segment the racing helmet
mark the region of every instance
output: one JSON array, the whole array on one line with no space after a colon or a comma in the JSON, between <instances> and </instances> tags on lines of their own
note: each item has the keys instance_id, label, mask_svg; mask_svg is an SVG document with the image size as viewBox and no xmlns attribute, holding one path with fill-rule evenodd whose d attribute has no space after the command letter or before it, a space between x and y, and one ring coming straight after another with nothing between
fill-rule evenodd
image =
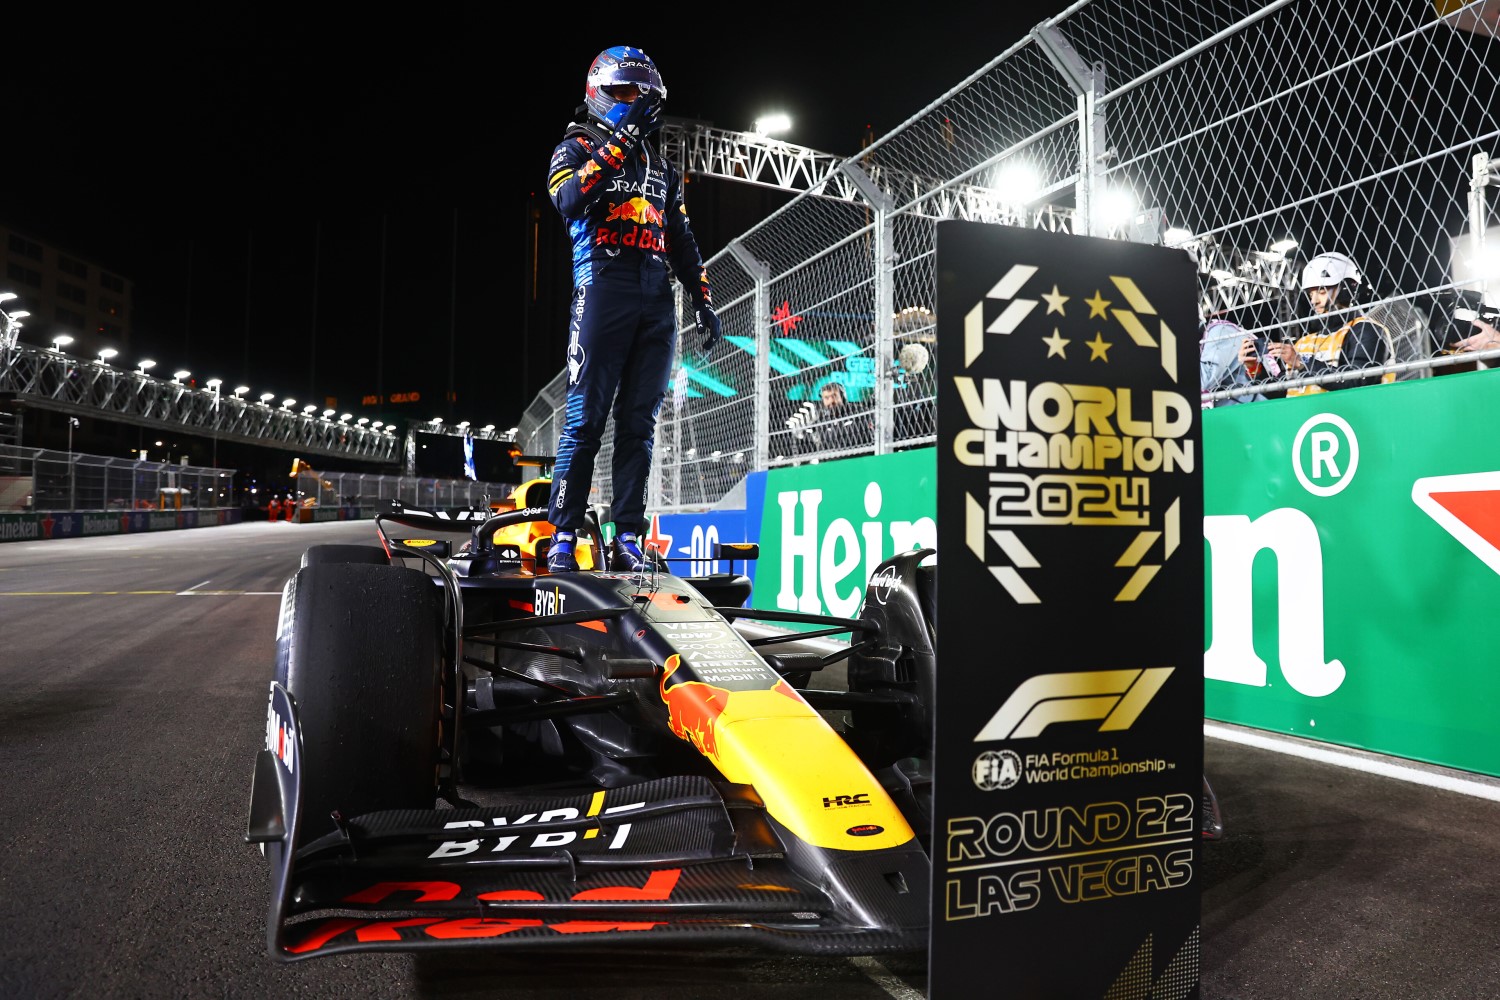
<instances>
[{"instance_id":1,"label":"racing helmet","mask_svg":"<svg viewBox=\"0 0 1500 1000\"><path fill-rule=\"evenodd\" d=\"M586 79L585 104L591 116L612 128L617 127L629 108L629 102L616 101L609 91L615 85L634 84L644 93L651 92L664 99L667 92L655 64L641 49L630 46L613 46L600 53L592 63Z\"/></svg>"},{"instance_id":2,"label":"racing helmet","mask_svg":"<svg viewBox=\"0 0 1500 1000\"><path fill-rule=\"evenodd\" d=\"M1325 252L1313 257L1304 268L1301 275L1300 287L1305 292L1316 287L1335 287L1339 290L1336 299L1341 305L1348 305L1357 300L1357 292L1364 279L1362 272L1351 258L1339 252Z\"/></svg>"}]
</instances>

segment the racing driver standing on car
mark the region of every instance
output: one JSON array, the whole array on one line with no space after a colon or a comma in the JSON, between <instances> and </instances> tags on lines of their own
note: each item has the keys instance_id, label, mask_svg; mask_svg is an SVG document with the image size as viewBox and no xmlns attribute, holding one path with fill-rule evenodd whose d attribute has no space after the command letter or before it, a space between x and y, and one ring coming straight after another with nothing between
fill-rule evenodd
<instances>
[{"instance_id":1,"label":"racing driver standing on car","mask_svg":"<svg viewBox=\"0 0 1500 1000\"><path fill-rule=\"evenodd\" d=\"M548 519L556 529L548 556L549 572L576 571L576 532L583 524L596 456L611 407L615 423L611 515L616 531L609 560L611 569L635 572L646 563L638 538L646 526L646 493L657 415L664 397L675 350L676 318L671 276L675 274L691 297L705 352L721 340L721 325L712 307L707 273L686 213L680 174L654 143L666 90L654 62L639 48L617 45L598 54L586 77L585 102L551 156L547 185L550 198L565 221L571 242L573 286L567 354L568 390L555 461Z\"/></svg>"}]
</instances>

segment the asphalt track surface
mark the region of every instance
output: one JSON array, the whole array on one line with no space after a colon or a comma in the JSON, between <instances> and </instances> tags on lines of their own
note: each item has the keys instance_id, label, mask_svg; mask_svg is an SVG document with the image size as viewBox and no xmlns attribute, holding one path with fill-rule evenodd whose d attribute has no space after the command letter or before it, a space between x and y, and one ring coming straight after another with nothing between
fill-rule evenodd
<instances>
[{"instance_id":1,"label":"asphalt track surface","mask_svg":"<svg viewBox=\"0 0 1500 1000\"><path fill-rule=\"evenodd\" d=\"M263 857L242 841L251 769L261 738L281 585L309 543L374 541L370 522L312 525L261 522L224 528L0 545L0 995L4 998L470 998L785 998L789 1000L909 1000L927 995L924 955L838 960L738 954L651 957L365 954L277 964L266 951L267 872ZM1223 804L1229 835L1205 849L1202 866L1202 997L1241 1000L1483 1000L1500 997L1500 878L1495 835L1500 825L1500 782L1434 769L1406 769L1405 778L1456 784L1459 791L1358 769L1386 764L1367 755L1341 754L1336 763L1296 755L1321 752L1316 744L1267 739L1253 731L1210 725L1205 765ZM971 996L1007 998L1002 973L975 987Z\"/></svg>"}]
</instances>

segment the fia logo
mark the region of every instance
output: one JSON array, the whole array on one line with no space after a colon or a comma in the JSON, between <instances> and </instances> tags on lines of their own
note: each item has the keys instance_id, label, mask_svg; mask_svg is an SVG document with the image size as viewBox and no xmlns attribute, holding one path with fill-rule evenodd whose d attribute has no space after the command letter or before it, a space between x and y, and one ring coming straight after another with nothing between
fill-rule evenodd
<instances>
[{"instance_id":1,"label":"fia logo","mask_svg":"<svg viewBox=\"0 0 1500 1000\"><path fill-rule=\"evenodd\" d=\"M1007 749L999 751L987 751L979 754L971 768L971 777L976 787L985 791L1004 790L1014 787L1020 780L1022 773L1020 756L1013 751Z\"/></svg>"}]
</instances>

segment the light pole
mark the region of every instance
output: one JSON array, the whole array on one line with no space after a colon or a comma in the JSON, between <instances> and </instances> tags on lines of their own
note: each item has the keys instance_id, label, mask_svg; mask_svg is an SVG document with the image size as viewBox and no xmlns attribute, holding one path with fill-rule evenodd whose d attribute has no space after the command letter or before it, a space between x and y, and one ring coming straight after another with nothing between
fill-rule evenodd
<instances>
[{"instance_id":1,"label":"light pole","mask_svg":"<svg viewBox=\"0 0 1500 1000\"><path fill-rule=\"evenodd\" d=\"M219 404L221 397L222 380L217 378L210 378L206 384L212 395L212 454L211 463L213 469L217 470L217 428L219 417ZM217 482L214 487L217 489Z\"/></svg>"},{"instance_id":2,"label":"light pole","mask_svg":"<svg viewBox=\"0 0 1500 1000\"><path fill-rule=\"evenodd\" d=\"M67 461L69 484L69 504L68 508L70 512L75 509L75 477L72 450L72 443L73 429L81 425L78 418L69 416L68 421L68 434Z\"/></svg>"},{"instance_id":3,"label":"light pole","mask_svg":"<svg viewBox=\"0 0 1500 1000\"><path fill-rule=\"evenodd\" d=\"M0 351L8 351L17 345L21 325L20 320L30 315L28 311L19 309L11 310L0 308ZM0 293L0 303L5 303L17 299L17 293L7 291Z\"/></svg>"}]
</instances>

